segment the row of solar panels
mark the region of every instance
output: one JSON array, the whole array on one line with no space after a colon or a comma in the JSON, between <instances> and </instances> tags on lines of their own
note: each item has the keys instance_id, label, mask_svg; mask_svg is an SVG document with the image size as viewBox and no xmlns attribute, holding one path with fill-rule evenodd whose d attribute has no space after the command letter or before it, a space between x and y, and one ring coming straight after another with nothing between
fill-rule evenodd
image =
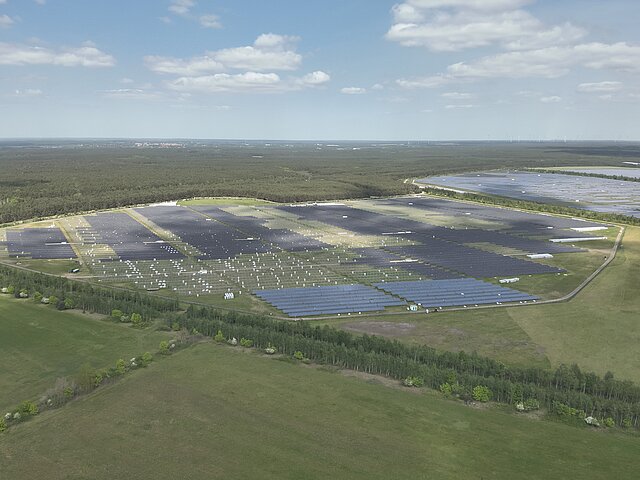
<instances>
[{"instance_id":1,"label":"row of solar panels","mask_svg":"<svg viewBox=\"0 0 640 480\"><path fill-rule=\"evenodd\" d=\"M475 279L466 278L460 279L424 281L380 283L375 286L397 296L404 298L412 302L418 303L425 307L443 307L523 301L532 301L538 298L519 291L483 282Z\"/></svg>"},{"instance_id":2,"label":"row of solar panels","mask_svg":"<svg viewBox=\"0 0 640 480\"><path fill-rule=\"evenodd\" d=\"M276 290L262 290L253 292L258 296L290 316L295 317L343 313L354 313L366 311L375 311L382 310L386 307L404 305L404 302L373 288L362 285L340 285L336 286L295 288Z\"/></svg>"}]
</instances>

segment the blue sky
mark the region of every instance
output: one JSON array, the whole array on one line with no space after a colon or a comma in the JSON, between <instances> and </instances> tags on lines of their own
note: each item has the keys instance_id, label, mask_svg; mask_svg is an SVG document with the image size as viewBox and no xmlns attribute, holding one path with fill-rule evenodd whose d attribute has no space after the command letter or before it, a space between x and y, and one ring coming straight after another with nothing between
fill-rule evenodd
<instances>
[{"instance_id":1,"label":"blue sky","mask_svg":"<svg viewBox=\"0 0 640 480\"><path fill-rule=\"evenodd\" d=\"M591 139L640 140L640 28L640 2L635 0L583 1L513 0L183 0L0 0L0 137L175 137L188 138L421 140L468 139Z\"/></svg>"}]
</instances>

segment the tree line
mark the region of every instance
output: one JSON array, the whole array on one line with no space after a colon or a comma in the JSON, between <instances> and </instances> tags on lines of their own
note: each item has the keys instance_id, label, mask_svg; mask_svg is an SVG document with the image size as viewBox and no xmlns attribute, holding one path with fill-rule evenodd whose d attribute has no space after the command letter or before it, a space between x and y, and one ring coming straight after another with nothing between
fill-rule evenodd
<instances>
[{"instance_id":1,"label":"tree line","mask_svg":"<svg viewBox=\"0 0 640 480\"><path fill-rule=\"evenodd\" d=\"M171 300L130 290L102 287L61 277L18 269L0 264L0 288L6 289L6 293L14 294L18 298L28 296L34 298L55 298L55 306L61 309L70 308L76 308L87 312L111 315L114 310L120 310L129 313L137 312L145 322L165 313L178 310L179 305L177 300Z\"/></svg>"},{"instance_id":2,"label":"tree line","mask_svg":"<svg viewBox=\"0 0 640 480\"><path fill-rule=\"evenodd\" d=\"M183 314L171 315L170 323L212 337L220 331L228 338L250 338L258 348L276 347L279 352L290 355L298 351L314 362L386 376L401 380L411 377L421 378L426 386L436 389L447 383L459 385L471 397L476 386L481 385L489 388L495 401L511 404L533 400L554 412L559 404L580 410L593 417L613 419L618 426L640 427L640 388L632 382L616 380L610 371L602 377L592 372L584 372L576 365L561 365L555 370L546 370L541 368L508 366L495 360L472 353L439 352L425 345L409 345L381 337L365 335L359 336L327 326L313 326L305 322L290 322L232 312L224 313L209 307L199 307L191 305Z\"/></svg>"}]
</instances>

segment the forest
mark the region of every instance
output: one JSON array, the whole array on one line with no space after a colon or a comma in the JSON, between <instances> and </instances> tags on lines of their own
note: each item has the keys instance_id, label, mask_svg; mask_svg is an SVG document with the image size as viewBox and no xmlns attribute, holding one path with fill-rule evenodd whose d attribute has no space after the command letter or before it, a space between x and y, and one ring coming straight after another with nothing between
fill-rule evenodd
<instances>
[{"instance_id":1,"label":"forest","mask_svg":"<svg viewBox=\"0 0 640 480\"><path fill-rule=\"evenodd\" d=\"M640 151L629 147L609 148L603 153L592 144L559 144L470 142L458 144L442 144L418 143L379 145L359 143L330 148L313 143L269 144L254 142L186 143L184 148L155 149L133 147L132 141L110 145L85 143L77 146L69 142L52 145L0 143L0 224L29 219L155 202L206 196L230 196L249 197L283 202L324 200L405 194L417 190L407 179L431 175L500 168L536 168L589 165L596 162L602 165L619 165L622 159L640 157Z\"/></svg>"}]
</instances>

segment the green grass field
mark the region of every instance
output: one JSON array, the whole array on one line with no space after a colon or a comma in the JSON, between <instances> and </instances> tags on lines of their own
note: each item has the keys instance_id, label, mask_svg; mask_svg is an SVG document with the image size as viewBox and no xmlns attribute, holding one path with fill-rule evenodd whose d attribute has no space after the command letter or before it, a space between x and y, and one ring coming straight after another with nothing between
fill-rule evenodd
<instances>
[{"instance_id":1,"label":"green grass field","mask_svg":"<svg viewBox=\"0 0 640 480\"><path fill-rule=\"evenodd\" d=\"M0 463L4 478L15 480L39 478L56 479L203 479L228 478L436 479L485 478L498 479L635 478L638 467L639 438L629 435L571 427L559 423L534 420L494 410L480 410L441 398L438 393L409 391L379 384L377 380L350 378L329 371L283 362L244 350L204 343L158 362L57 411L49 412L0 435Z\"/></svg>"},{"instance_id":2,"label":"green grass field","mask_svg":"<svg viewBox=\"0 0 640 480\"><path fill-rule=\"evenodd\" d=\"M3 367L0 377L0 411L11 408L26 399L34 399L51 387L57 378L75 374L86 363L98 368L110 366L119 358L130 358L147 350L155 351L166 334L149 330L139 330L102 320L93 315L85 315L75 312L60 312L48 306L34 304L28 300L17 300L0 295L0 363Z\"/></svg>"},{"instance_id":3,"label":"green grass field","mask_svg":"<svg viewBox=\"0 0 640 480\"><path fill-rule=\"evenodd\" d=\"M572 301L560 304L544 305L520 309L509 309L508 314L528 335L536 343L544 347L547 356L553 365L575 362L582 367L601 373L611 370L617 377L640 382L640 296L638 288L640 284L640 228L628 228L622 246L612 264Z\"/></svg>"}]
</instances>

